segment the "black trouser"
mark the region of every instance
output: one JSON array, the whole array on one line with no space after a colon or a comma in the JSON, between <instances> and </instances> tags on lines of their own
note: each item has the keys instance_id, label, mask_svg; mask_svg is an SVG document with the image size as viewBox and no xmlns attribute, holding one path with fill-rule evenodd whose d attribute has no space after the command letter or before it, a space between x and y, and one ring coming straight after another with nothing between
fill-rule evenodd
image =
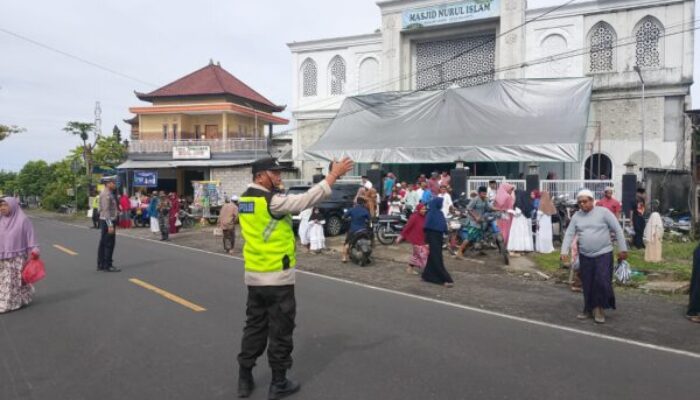
<instances>
[{"instance_id":1,"label":"black trouser","mask_svg":"<svg viewBox=\"0 0 700 400\"><path fill-rule=\"evenodd\" d=\"M93 208L92 211L92 217L93 227L95 228L99 228L100 224L98 223L100 222L99 215L99 211L97 208Z\"/></svg>"},{"instance_id":2,"label":"black trouser","mask_svg":"<svg viewBox=\"0 0 700 400\"><path fill-rule=\"evenodd\" d=\"M98 251L97 266L101 269L107 269L113 266L113 255L116 239L116 230L111 234L108 233L108 227L106 221L100 219L100 224L101 234ZM116 227L116 221L113 221L113 227Z\"/></svg>"},{"instance_id":3,"label":"black trouser","mask_svg":"<svg viewBox=\"0 0 700 400\"><path fill-rule=\"evenodd\" d=\"M247 319L241 346L241 352L238 356L238 362L242 368L252 368L255 364L258 357L267 349L269 363L272 370L286 370L292 367L293 333L295 326L296 305L293 285L285 286L248 286Z\"/></svg>"}]
</instances>

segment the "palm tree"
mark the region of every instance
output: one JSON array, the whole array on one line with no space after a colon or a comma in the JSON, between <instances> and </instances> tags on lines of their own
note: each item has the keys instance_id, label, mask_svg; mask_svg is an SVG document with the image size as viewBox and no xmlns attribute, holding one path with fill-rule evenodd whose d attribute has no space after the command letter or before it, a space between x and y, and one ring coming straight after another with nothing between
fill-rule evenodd
<instances>
[{"instance_id":1,"label":"palm tree","mask_svg":"<svg viewBox=\"0 0 700 400\"><path fill-rule=\"evenodd\" d=\"M79 136L83 143L83 157L86 167L86 174L88 178L88 185L92 185L92 170L93 168L92 153L95 143L89 143L89 134L94 131L95 124L89 123L73 121L69 121L63 131L67 132L75 136Z\"/></svg>"}]
</instances>

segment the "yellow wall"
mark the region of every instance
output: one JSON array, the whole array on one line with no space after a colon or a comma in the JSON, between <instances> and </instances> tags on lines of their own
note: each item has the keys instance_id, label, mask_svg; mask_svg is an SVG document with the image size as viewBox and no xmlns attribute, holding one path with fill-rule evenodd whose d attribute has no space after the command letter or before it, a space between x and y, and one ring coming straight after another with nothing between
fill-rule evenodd
<instances>
[{"instance_id":1,"label":"yellow wall","mask_svg":"<svg viewBox=\"0 0 700 400\"><path fill-rule=\"evenodd\" d=\"M217 125L218 139L223 138L223 119L222 114L191 115L179 114L151 114L149 115L141 115L140 119L141 123L139 127L139 140L163 140L163 125L168 125L168 140L174 140L172 128L174 123L178 125L178 139L195 139L195 126L200 125L200 135L204 135L206 125ZM233 114L227 114L227 118L228 138L235 138L240 137L253 138L255 133L255 121L253 117L244 116ZM266 125L264 121L258 120L258 137L263 138L265 133ZM207 139L217 139L213 137L207 137Z\"/></svg>"}]
</instances>

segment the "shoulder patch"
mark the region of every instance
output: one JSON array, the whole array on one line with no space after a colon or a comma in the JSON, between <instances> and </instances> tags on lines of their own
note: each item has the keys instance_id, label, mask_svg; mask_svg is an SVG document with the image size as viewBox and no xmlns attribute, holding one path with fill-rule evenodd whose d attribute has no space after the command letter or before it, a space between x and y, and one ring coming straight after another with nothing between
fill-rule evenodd
<instances>
[{"instance_id":1,"label":"shoulder patch","mask_svg":"<svg viewBox=\"0 0 700 400\"><path fill-rule=\"evenodd\" d=\"M255 203L251 201L244 201L239 203L239 213L242 213L251 214L255 212Z\"/></svg>"}]
</instances>

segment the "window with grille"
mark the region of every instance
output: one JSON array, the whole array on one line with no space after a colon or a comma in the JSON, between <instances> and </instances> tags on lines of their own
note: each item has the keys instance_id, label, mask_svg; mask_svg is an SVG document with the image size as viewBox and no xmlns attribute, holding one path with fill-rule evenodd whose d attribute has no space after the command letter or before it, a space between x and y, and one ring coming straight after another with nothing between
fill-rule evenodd
<instances>
[{"instance_id":1,"label":"window with grille","mask_svg":"<svg viewBox=\"0 0 700 400\"><path fill-rule=\"evenodd\" d=\"M603 22L601 22L594 26L591 32L590 43L590 72L605 72L614 70L614 49L616 40L616 36L611 26Z\"/></svg>"},{"instance_id":2,"label":"window with grille","mask_svg":"<svg viewBox=\"0 0 700 400\"><path fill-rule=\"evenodd\" d=\"M317 96L317 67L315 62L311 59L307 59L304 63L302 69L302 84L303 88L302 92L304 97Z\"/></svg>"},{"instance_id":3,"label":"window with grille","mask_svg":"<svg viewBox=\"0 0 700 400\"><path fill-rule=\"evenodd\" d=\"M330 89L331 95L340 95L344 93L345 82L346 80L346 66L344 60L339 56L337 56L332 59L330 66Z\"/></svg>"},{"instance_id":4,"label":"window with grille","mask_svg":"<svg viewBox=\"0 0 700 400\"><path fill-rule=\"evenodd\" d=\"M416 60L416 83L417 89L437 90L447 88L455 84L463 87L477 85L492 81L494 77L495 59L495 34L473 37L417 43L415 48Z\"/></svg>"},{"instance_id":5,"label":"window with grille","mask_svg":"<svg viewBox=\"0 0 700 400\"><path fill-rule=\"evenodd\" d=\"M636 41L636 65L641 67L656 68L661 66L660 38L662 37L663 31L661 24L655 19L651 17L646 17L639 25L635 33Z\"/></svg>"}]
</instances>

